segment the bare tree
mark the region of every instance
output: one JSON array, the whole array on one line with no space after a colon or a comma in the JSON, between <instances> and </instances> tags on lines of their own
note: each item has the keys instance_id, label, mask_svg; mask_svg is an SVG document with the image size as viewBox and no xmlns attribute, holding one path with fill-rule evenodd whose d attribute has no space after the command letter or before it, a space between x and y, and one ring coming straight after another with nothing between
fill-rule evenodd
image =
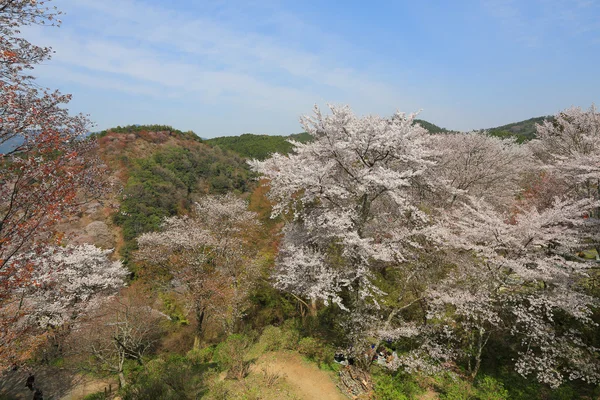
<instances>
[{"instance_id":1,"label":"bare tree","mask_svg":"<svg viewBox=\"0 0 600 400\"><path fill-rule=\"evenodd\" d=\"M69 351L80 357L85 368L98 372L118 375L121 386L125 386L124 366L127 359L142 365L145 359L156 347L163 333L163 323L169 317L149 307L149 299L129 293L127 296L116 298L90 317L87 323L75 329L68 339Z\"/></svg>"}]
</instances>

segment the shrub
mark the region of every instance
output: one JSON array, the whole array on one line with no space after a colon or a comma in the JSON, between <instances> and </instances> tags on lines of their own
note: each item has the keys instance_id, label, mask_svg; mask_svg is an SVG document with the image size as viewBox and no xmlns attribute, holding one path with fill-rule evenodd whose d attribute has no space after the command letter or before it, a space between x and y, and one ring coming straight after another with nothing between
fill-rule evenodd
<instances>
[{"instance_id":1,"label":"shrub","mask_svg":"<svg viewBox=\"0 0 600 400\"><path fill-rule=\"evenodd\" d=\"M550 399L553 400L568 400L578 398L578 394L574 389L573 387L564 385L551 392Z\"/></svg>"},{"instance_id":2,"label":"shrub","mask_svg":"<svg viewBox=\"0 0 600 400\"><path fill-rule=\"evenodd\" d=\"M209 400L228 400L232 398L230 391L226 382L222 381L215 377L216 378L210 380L208 393L205 398Z\"/></svg>"},{"instance_id":3,"label":"shrub","mask_svg":"<svg viewBox=\"0 0 600 400\"><path fill-rule=\"evenodd\" d=\"M197 398L202 395L205 390L202 372L183 356L171 356L170 357L153 360L147 364L145 369L137 375L132 383L124 388L122 396L123 400L151 400L155 399L174 400L193 398Z\"/></svg>"},{"instance_id":4,"label":"shrub","mask_svg":"<svg viewBox=\"0 0 600 400\"><path fill-rule=\"evenodd\" d=\"M110 398L103 392L96 392L98 393L94 393L86 395L83 399L84 400L105 400Z\"/></svg>"},{"instance_id":5,"label":"shrub","mask_svg":"<svg viewBox=\"0 0 600 400\"><path fill-rule=\"evenodd\" d=\"M159 296L163 303L164 310L166 314L170 317L173 322L183 325L188 325L189 323L185 310L183 306L172 293L161 293Z\"/></svg>"},{"instance_id":6,"label":"shrub","mask_svg":"<svg viewBox=\"0 0 600 400\"><path fill-rule=\"evenodd\" d=\"M466 381L459 379L454 380L447 380L444 389L443 387L443 392L440 396L441 400L475 400L476 391L470 383Z\"/></svg>"},{"instance_id":7,"label":"shrub","mask_svg":"<svg viewBox=\"0 0 600 400\"><path fill-rule=\"evenodd\" d=\"M295 349L298 343L298 333L290 329L285 329L273 326L266 326L259 339L259 344L263 351L273 351L289 349Z\"/></svg>"},{"instance_id":8,"label":"shrub","mask_svg":"<svg viewBox=\"0 0 600 400\"><path fill-rule=\"evenodd\" d=\"M397 385L393 378L389 375L380 375L378 376L374 376L375 383L374 388L375 395L375 399L380 400L408 400L409 398L403 393L402 388Z\"/></svg>"},{"instance_id":9,"label":"shrub","mask_svg":"<svg viewBox=\"0 0 600 400\"><path fill-rule=\"evenodd\" d=\"M208 363L212 361L215 351L215 346L211 346L200 349L194 349L189 351L186 356L194 365L199 365Z\"/></svg>"},{"instance_id":10,"label":"shrub","mask_svg":"<svg viewBox=\"0 0 600 400\"><path fill-rule=\"evenodd\" d=\"M504 387L502 383L495 379L489 376L484 376L476 382L477 391L477 398L480 400L501 400L508 399L508 391Z\"/></svg>"},{"instance_id":11,"label":"shrub","mask_svg":"<svg viewBox=\"0 0 600 400\"><path fill-rule=\"evenodd\" d=\"M329 364L333 363L333 359L334 349L328 346L321 341L317 339L310 337L305 337L299 341L298 346L298 351L303 355L312 360L316 362L321 366L321 364Z\"/></svg>"},{"instance_id":12,"label":"shrub","mask_svg":"<svg viewBox=\"0 0 600 400\"><path fill-rule=\"evenodd\" d=\"M227 370L227 379L243 379L248 373L250 362L245 360L246 356L251 345L251 341L247 336L239 334L234 334L229 336L226 340L217 346L214 353L214 359L222 370Z\"/></svg>"},{"instance_id":13,"label":"shrub","mask_svg":"<svg viewBox=\"0 0 600 400\"><path fill-rule=\"evenodd\" d=\"M374 373L373 375L375 399L389 400L394 399L402 399L400 400L417 398L417 395L423 392L417 383L413 380L411 375L403 374L390 375L387 373Z\"/></svg>"}]
</instances>

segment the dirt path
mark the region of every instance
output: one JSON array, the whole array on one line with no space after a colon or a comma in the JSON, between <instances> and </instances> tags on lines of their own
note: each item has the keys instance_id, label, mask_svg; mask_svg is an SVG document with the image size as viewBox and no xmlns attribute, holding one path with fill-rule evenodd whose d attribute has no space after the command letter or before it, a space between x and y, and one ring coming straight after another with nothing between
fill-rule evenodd
<instances>
[{"instance_id":1,"label":"dirt path","mask_svg":"<svg viewBox=\"0 0 600 400\"><path fill-rule=\"evenodd\" d=\"M104 391L108 391L109 386L115 392L118 388L118 383L115 379L114 381L105 380L85 379L85 378L80 380L66 393L61 396L59 400L79 400L90 394Z\"/></svg>"},{"instance_id":2,"label":"dirt path","mask_svg":"<svg viewBox=\"0 0 600 400\"><path fill-rule=\"evenodd\" d=\"M299 399L304 400L349 400L345 396L340 393L332 378L333 374L318 369L316 365L306 362L297 354L281 352L263 354L259 359L252 367L253 372L260 372L263 368L267 368L268 372L280 374L294 390L297 394Z\"/></svg>"},{"instance_id":3,"label":"dirt path","mask_svg":"<svg viewBox=\"0 0 600 400\"><path fill-rule=\"evenodd\" d=\"M114 391L118 386L116 381L95 379L81 375L72 373L65 369L49 367L39 367L28 370L23 369L8 372L0 377L0 399L20 399L27 400L32 398L33 392L24 386L30 371L35 376L35 386L43 391L44 399L55 400L78 400L83 398L89 394L102 391L111 385Z\"/></svg>"},{"instance_id":4,"label":"dirt path","mask_svg":"<svg viewBox=\"0 0 600 400\"><path fill-rule=\"evenodd\" d=\"M419 400L437 400L439 399L439 395L434 391L431 389L427 389L426 392L419 396Z\"/></svg>"}]
</instances>

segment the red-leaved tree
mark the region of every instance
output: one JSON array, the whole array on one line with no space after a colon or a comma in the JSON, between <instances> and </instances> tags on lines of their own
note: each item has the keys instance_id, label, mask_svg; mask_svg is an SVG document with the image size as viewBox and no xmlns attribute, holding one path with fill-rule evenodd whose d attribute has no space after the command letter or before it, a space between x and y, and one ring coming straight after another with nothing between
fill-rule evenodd
<instances>
[{"instance_id":1,"label":"red-leaved tree","mask_svg":"<svg viewBox=\"0 0 600 400\"><path fill-rule=\"evenodd\" d=\"M24 0L0 0L0 359L7 361L15 357L15 339L22 343L25 335L10 328L22 316L14 295L15 289L36 284L31 277L36 263L20 261L28 258L17 257L22 253L41 252L47 245L60 239L54 230L55 223L76 209L91 191L98 189L95 177L100 165L95 155L95 142L82 138L90 123L84 115L70 116L65 106L72 96L40 87L30 74L33 66L49 59L52 52L51 48L36 46L21 36L20 28L30 25L60 25L60 11L47 6L46 1Z\"/></svg>"}]
</instances>

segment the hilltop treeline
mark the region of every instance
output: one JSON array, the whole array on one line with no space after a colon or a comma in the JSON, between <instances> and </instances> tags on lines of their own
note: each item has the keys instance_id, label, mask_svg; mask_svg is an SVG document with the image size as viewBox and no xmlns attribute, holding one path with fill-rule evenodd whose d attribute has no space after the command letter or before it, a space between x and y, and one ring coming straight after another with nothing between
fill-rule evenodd
<instances>
[{"instance_id":1,"label":"hilltop treeline","mask_svg":"<svg viewBox=\"0 0 600 400\"><path fill-rule=\"evenodd\" d=\"M300 133L288 136L244 134L239 136L233 136L219 137L206 140L206 143L236 152L242 156L247 158L264 160L274 153L288 154L293 148L292 144L287 140L293 140L304 143L311 140L311 136L306 133Z\"/></svg>"}]
</instances>

